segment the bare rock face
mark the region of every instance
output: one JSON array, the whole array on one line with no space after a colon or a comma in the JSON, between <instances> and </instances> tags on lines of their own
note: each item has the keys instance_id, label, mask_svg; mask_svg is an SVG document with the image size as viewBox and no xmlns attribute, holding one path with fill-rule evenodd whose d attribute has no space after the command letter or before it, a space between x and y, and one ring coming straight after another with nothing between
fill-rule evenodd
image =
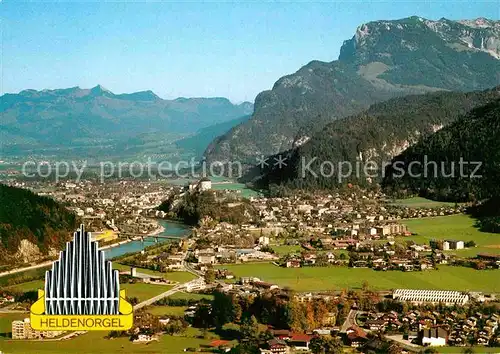
<instances>
[{"instance_id":1,"label":"bare rock face","mask_svg":"<svg viewBox=\"0 0 500 354\"><path fill-rule=\"evenodd\" d=\"M20 241L20 245L17 252L14 258L24 263L27 263L35 261L41 258L42 254L38 246L32 243L28 240L24 239Z\"/></svg>"}]
</instances>

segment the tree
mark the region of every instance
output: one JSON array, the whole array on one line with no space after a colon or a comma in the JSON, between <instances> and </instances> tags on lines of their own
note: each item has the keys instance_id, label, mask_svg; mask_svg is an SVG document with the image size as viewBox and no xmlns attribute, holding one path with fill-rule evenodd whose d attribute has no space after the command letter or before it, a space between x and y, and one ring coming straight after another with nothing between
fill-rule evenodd
<instances>
[{"instance_id":1,"label":"tree","mask_svg":"<svg viewBox=\"0 0 500 354\"><path fill-rule=\"evenodd\" d=\"M402 352L402 348L396 343L394 343L390 345L388 349L388 354L401 354Z\"/></svg>"},{"instance_id":2,"label":"tree","mask_svg":"<svg viewBox=\"0 0 500 354\"><path fill-rule=\"evenodd\" d=\"M312 330L312 329L316 328L315 313L313 305L311 302L308 302L306 306L306 317L308 330Z\"/></svg>"},{"instance_id":3,"label":"tree","mask_svg":"<svg viewBox=\"0 0 500 354\"><path fill-rule=\"evenodd\" d=\"M309 348L313 354L321 354L325 352L324 350L325 346L325 339L322 337L315 337L310 341Z\"/></svg>"},{"instance_id":4,"label":"tree","mask_svg":"<svg viewBox=\"0 0 500 354\"><path fill-rule=\"evenodd\" d=\"M215 276L215 272L213 269L209 269L205 272L204 277L204 279L207 284L211 284L215 282L216 278Z\"/></svg>"},{"instance_id":5,"label":"tree","mask_svg":"<svg viewBox=\"0 0 500 354\"><path fill-rule=\"evenodd\" d=\"M213 323L213 319L211 313L212 312L209 305L205 304L201 304L197 309L194 315L193 320L193 326L201 328L206 329L210 327Z\"/></svg>"},{"instance_id":6,"label":"tree","mask_svg":"<svg viewBox=\"0 0 500 354\"><path fill-rule=\"evenodd\" d=\"M317 255L316 264L319 266L327 266L328 264L328 258L326 254L325 253L321 253Z\"/></svg>"},{"instance_id":7,"label":"tree","mask_svg":"<svg viewBox=\"0 0 500 354\"><path fill-rule=\"evenodd\" d=\"M362 288L363 292L367 292L365 291L369 290L369 284L367 280L363 280L362 283Z\"/></svg>"},{"instance_id":8,"label":"tree","mask_svg":"<svg viewBox=\"0 0 500 354\"><path fill-rule=\"evenodd\" d=\"M311 341L309 347L313 354L339 354L343 352L342 348L342 344L338 338L315 337Z\"/></svg>"},{"instance_id":9,"label":"tree","mask_svg":"<svg viewBox=\"0 0 500 354\"><path fill-rule=\"evenodd\" d=\"M288 326L294 331L301 331L307 329L307 322L304 309L303 309L302 305L295 300L291 300L288 304L288 309L289 317Z\"/></svg>"},{"instance_id":10,"label":"tree","mask_svg":"<svg viewBox=\"0 0 500 354\"><path fill-rule=\"evenodd\" d=\"M246 317L244 318L240 327L241 338L250 342L254 342L257 341L259 334L258 320L253 315L250 317Z\"/></svg>"},{"instance_id":11,"label":"tree","mask_svg":"<svg viewBox=\"0 0 500 354\"><path fill-rule=\"evenodd\" d=\"M468 240L465 244L465 247L470 248L476 247L476 245L475 241L471 240L469 242Z\"/></svg>"},{"instance_id":12,"label":"tree","mask_svg":"<svg viewBox=\"0 0 500 354\"><path fill-rule=\"evenodd\" d=\"M226 294L219 291L214 291L214 298L212 302L212 314L215 326L220 329L227 323L229 323L233 321L235 317L234 304L237 299L230 295L226 295Z\"/></svg>"}]
</instances>

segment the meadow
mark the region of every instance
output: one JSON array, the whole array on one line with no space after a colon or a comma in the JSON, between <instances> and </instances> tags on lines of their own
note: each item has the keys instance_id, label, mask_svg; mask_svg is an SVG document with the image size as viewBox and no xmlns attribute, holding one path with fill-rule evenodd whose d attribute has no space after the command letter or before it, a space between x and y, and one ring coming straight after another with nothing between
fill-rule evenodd
<instances>
[{"instance_id":1,"label":"meadow","mask_svg":"<svg viewBox=\"0 0 500 354\"><path fill-rule=\"evenodd\" d=\"M444 202L436 201L420 197L413 197L405 199L398 199L391 202L391 204L399 206L415 208L431 208L450 207L454 207L456 203L450 202Z\"/></svg>"},{"instance_id":2,"label":"meadow","mask_svg":"<svg viewBox=\"0 0 500 354\"><path fill-rule=\"evenodd\" d=\"M187 308L186 306L152 306L147 308L147 312L157 316L176 316L183 317L184 313Z\"/></svg>"},{"instance_id":3,"label":"meadow","mask_svg":"<svg viewBox=\"0 0 500 354\"><path fill-rule=\"evenodd\" d=\"M141 301L143 301L160 294L172 288L172 285L148 284L146 283L138 282L131 284L130 283L124 284L120 284L120 289L126 289L126 297L137 297ZM5 289L10 290L21 291L23 292L36 290L43 289L44 285L44 281L40 280L18 284Z\"/></svg>"},{"instance_id":4,"label":"meadow","mask_svg":"<svg viewBox=\"0 0 500 354\"><path fill-rule=\"evenodd\" d=\"M16 353L22 354L26 353L49 354L86 353L84 354L99 353L113 354L118 353L128 354L131 353L157 353L178 354L183 352L187 348L193 348L208 347L211 341L218 338L215 334L209 333L210 338L203 339L199 330L193 328L189 328L183 335L175 336L162 335L159 341L146 344L142 343L132 343L128 338L116 338L111 340L104 338L108 332L89 332L70 340L62 341L23 341L4 339L0 339L0 350L9 353Z\"/></svg>"},{"instance_id":5,"label":"meadow","mask_svg":"<svg viewBox=\"0 0 500 354\"><path fill-rule=\"evenodd\" d=\"M142 283L138 282L139 283L127 284L120 284L120 289L126 289L126 296L130 298L133 297L138 297L139 301L143 301L149 299L166 291L174 287L170 285L163 285Z\"/></svg>"},{"instance_id":6,"label":"meadow","mask_svg":"<svg viewBox=\"0 0 500 354\"><path fill-rule=\"evenodd\" d=\"M11 332L12 326L12 321L24 319L24 318L29 316L29 313L0 313L0 336L5 336L6 334Z\"/></svg>"},{"instance_id":7,"label":"meadow","mask_svg":"<svg viewBox=\"0 0 500 354\"><path fill-rule=\"evenodd\" d=\"M328 267L285 268L276 266L270 263L251 263L238 265L224 265L223 267L234 273L236 277L243 277L250 276L257 277L264 281L269 282L301 292L314 291L324 291L348 289L358 289L362 287L363 282L367 282L372 289L379 290L388 290L399 288L432 289L470 291L480 291L500 293L500 283L498 279L500 275L500 270L487 270L481 271L470 268L448 266L444 265L439 266L437 270L432 270L420 272L378 271L366 268Z\"/></svg>"},{"instance_id":8,"label":"meadow","mask_svg":"<svg viewBox=\"0 0 500 354\"><path fill-rule=\"evenodd\" d=\"M142 273L151 275L160 276L168 280L175 282L183 283L188 282L196 278L194 275L188 272L181 271L165 272L161 272L147 269L143 268L136 268L138 273ZM113 262L113 269L116 269L120 271L130 271L131 267L127 265L124 265L119 263Z\"/></svg>"},{"instance_id":9,"label":"meadow","mask_svg":"<svg viewBox=\"0 0 500 354\"><path fill-rule=\"evenodd\" d=\"M178 292L168 297L171 299L182 299L199 301L200 300L205 299L210 301L214 299L212 294L204 294L192 293Z\"/></svg>"},{"instance_id":10,"label":"meadow","mask_svg":"<svg viewBox=\"0 0 500 354\"><path fill-rule=\"evenodd\" d=\"M5 289L7 290L11 290L17 292L24 292L36 290L40 289L44 289L45 284L44 280L34 280L32 281L26 282L6 287Z\"/></svg>"},{"instance_id":11,"label":"meadow","mask_svg":"<svg viewBox=\"0 0 500 354\"><path fill-rule=\"evenodd\" d=\"M407 225L410 231L418 235L415 236L400 238L406 240L412 240L418 243L428 244L431 239L452 239L461 240L465 242L472 240L476 243L477 247L466 249L449 251L449 253L455 253L459 256L474 256L478 253L483 253L500 254L500 234L489 233L480 231L475 226L475 220L467 215L461 214L443 216L430 218L412 219L404 220L403 223Z\"/></svg>"}]
</instances>

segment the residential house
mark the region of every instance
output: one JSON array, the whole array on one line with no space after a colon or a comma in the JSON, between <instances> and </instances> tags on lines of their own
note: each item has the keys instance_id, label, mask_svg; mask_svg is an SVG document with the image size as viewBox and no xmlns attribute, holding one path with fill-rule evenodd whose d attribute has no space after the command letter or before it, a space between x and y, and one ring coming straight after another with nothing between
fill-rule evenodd
<instances>
[{"instance_id":1,"label":"residential house","mask_svg":"<svg viewBox=\"0 0 500 354\"><path fill-rule=\"evenodd\" d=\"M313 336L307 334L297 333L292 333L288 342L291 346L295 348L295 350L309 350L309 346L310 342L313 337Z\"/></svg>"},{"instance_id":2,"label":"residential house","mask_svg":"<svg viewBox=\"0 0 500 354\"><path fill-rule=\"evenodd\" d=\"M352 347L357 348L365 344L367 340L367 333L364 331L359 327L355 325L350 327L346 330L346 336L347 334L346 340L348 345Z\"/></svg>"},{"instance_id":3,"label":"residential house","mask_svg":"<svg viewBox=\"0 0 500 354\"><path fill-rule=\"evenodd\" d=\"M215 255L212 253L199 253L197 257L198 261L198 263L203 264L215 264Z\"/></svg>"},{"instance_id":4,"label":"residential house","mask_svg":"<svg viewBox=\"0 0 500 354\"><path fill-rule=\"evenodd\" d=\"M421 342L423 346L445 346L447 342L448 332L440 327L436 327L429 329L423 329L421 332Z\"/></svg>"},{"instance_id":5,"label":"residential house","mask_svg":"<svg viewBox=\"0 0 500 354\"><path fill-rule=\"evenodd\" d=\"M285 341L280 339L272 339L268 341L267 342L267 346L270 354L285 354L289 352L289 348Z\"/></svg>"}]
</instances>

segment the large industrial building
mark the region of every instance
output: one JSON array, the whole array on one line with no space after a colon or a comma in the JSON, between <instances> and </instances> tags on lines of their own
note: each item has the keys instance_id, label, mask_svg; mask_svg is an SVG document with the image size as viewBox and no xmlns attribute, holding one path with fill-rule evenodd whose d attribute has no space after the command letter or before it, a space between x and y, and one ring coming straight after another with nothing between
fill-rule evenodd
<instances>
[{"instance_id":1,"label":"large industrial building","mask_svg":"<svg viewBox=\"0 0 500 354\"><path fill-rule=\"evenodd\" d=\"M393 293L393 299L402 301L406 301L418 304L423 303L443 303L449 305L457 304L462 305L469 301L469 296L467 293L455 291L427 290L401 289L396 289Z\"/></svg>"}]
</instances>

